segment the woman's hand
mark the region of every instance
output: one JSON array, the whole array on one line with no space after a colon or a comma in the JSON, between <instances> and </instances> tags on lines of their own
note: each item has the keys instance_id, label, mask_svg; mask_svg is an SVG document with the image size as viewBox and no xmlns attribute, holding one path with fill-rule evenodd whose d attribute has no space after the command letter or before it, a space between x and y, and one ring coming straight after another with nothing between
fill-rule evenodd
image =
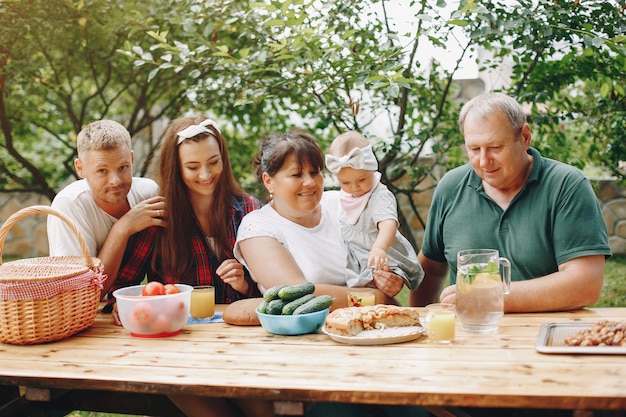
<instances>
[{"instance_id":1,"label":"woman's hand","mask_svg":"<svg viewBox=\"0 0 626 417\"><path fill-rule=\"evenodd\" d=\"M387 269L388 270L375 270L372 274L374 283L376 287L384 293L387 297L392 298L394 297L401 291L404 284L404 280L399 276Z\"/></svg>"},{"instance_id":2,"label":"woman's hand","mask_svg":"<svg viewBox=\"0 0 626 417\"><path fill-rule=\"evenodd\" d=\"M244 272L243 265L235 259L227 259L216 269L216 273L224 283L229 284L236 291L242 294L246 294L248 292L249 288L248 282L244 278Z\"/></svg>"},{"instance_id":3,"label":"woman's hand","mask_svg":"<svg viewBox=\"0 0 626 417\"><path fill-rule=\"evenodd\" d=\"M122 326L121 321L119 317L118 306L116 302L114 303L113 304L112 310L111 312L114 324L118 326Z\"/></svg>"}]
</instances>

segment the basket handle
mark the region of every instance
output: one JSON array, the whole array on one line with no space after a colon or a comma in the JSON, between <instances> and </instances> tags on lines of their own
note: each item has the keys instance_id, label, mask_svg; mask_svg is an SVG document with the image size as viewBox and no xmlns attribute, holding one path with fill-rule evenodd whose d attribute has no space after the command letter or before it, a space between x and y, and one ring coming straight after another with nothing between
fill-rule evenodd
<instances>
[{"instance_id":1,"label":"basket handle","mask_svg":"<svg viewBox=\"0 0 626 417\"><path fill-rule=\"evenodd\" d=\"M24 208L11 215L0 228L0 266L2 263L2 254L5 240L11 227L19 220L31 214L44 214L53 215L59 218L68 226L78 239L82 254L85 259L87 267L92 270L95 269L93 260L89 253L88 249L84 240L76 226L70 219L61 213L53 209L49 206L41 205L36 205Z\"/></svg>"}]
</instances>

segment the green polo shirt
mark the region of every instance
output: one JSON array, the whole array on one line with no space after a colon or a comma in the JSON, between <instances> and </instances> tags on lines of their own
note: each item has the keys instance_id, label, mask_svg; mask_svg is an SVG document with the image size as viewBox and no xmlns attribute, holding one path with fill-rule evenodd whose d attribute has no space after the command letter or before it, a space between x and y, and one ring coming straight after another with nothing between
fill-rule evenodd
<instances>
[{"instance_id":1,"label":"green polo shirt","mask_svg":"<svg viewBox=\"0 0 626 417\"><path fill-rule=\"evenodd\" d=\"M469 164L454 169L445 174L437 186L428 216L422 250L428 258L441 262L447 262L450 267L451 284L456 282L456 256L459 250L483 248L499 250L500 255L509 259L512 265L511 280L524 280L543 276L557 271L560 264L577 257L601 254L607 256L611 255L606 228L597 199L588 180L581 171L569 165L543 157L533 147L529 151L534 161L532 170L523 188L514 198L506 210L502 210L484 191L481 180Z\"/></svg>"}]
</instances>

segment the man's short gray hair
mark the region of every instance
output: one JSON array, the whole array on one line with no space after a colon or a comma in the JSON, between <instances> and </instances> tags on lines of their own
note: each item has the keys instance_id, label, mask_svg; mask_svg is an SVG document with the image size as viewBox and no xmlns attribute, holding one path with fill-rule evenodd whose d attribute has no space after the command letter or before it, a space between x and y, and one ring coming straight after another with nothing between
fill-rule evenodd
<instances>
[{"instance_id":1,"label":"man's short gray hair","mask_svg":"<svg viewBox=\"0 0 626 417\"><path fill-rule=\"evenodd\" d=\"M471 113L474 118L483 119L489 114L497 110L502 111L509 122L513 131L517 131L521 129L527 121L526 115L521 105L513 98L503 93L499 93L488 92L479 95L473 98L465 104L461 110L459 117L459 124L462 135L464 132L464 123L467 116Z\"/></svg>"},{"instance_id":2,"label":"man's short gray hair","mask_svg":"<svg viewBox=\"0 0 626 417\"><path fill-rule=\"evenodd\" d=\"M81 158L87 151L96 150L105 150L116 149L126 145L131 150L131 139L130 134L126 128L117 122L110 120L100 120L91 123L84 127L79 133L77 137L77 149L78 157Z\"/></svg>"}]
</instances>

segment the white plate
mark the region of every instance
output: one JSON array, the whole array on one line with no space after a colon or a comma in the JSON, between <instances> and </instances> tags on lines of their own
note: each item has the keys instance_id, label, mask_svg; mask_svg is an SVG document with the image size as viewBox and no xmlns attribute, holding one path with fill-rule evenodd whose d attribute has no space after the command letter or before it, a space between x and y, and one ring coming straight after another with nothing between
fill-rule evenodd
<instances>
[{"instance_id":1,"label":"white plate","mask_svg":"<svg viewBox=\"0 0 626 417\"><path fill-rule=\"evenodd\" d=\"M332 339L337 342L358 345L378 345L400 343L410 341L416 339L421 336L424 330L421 326L413 326L390 328L379 330L367 330L362 332L355 336L347 336L339 335L329 332L324 325L321 330Z\"/></svg>"}]
</instances>

